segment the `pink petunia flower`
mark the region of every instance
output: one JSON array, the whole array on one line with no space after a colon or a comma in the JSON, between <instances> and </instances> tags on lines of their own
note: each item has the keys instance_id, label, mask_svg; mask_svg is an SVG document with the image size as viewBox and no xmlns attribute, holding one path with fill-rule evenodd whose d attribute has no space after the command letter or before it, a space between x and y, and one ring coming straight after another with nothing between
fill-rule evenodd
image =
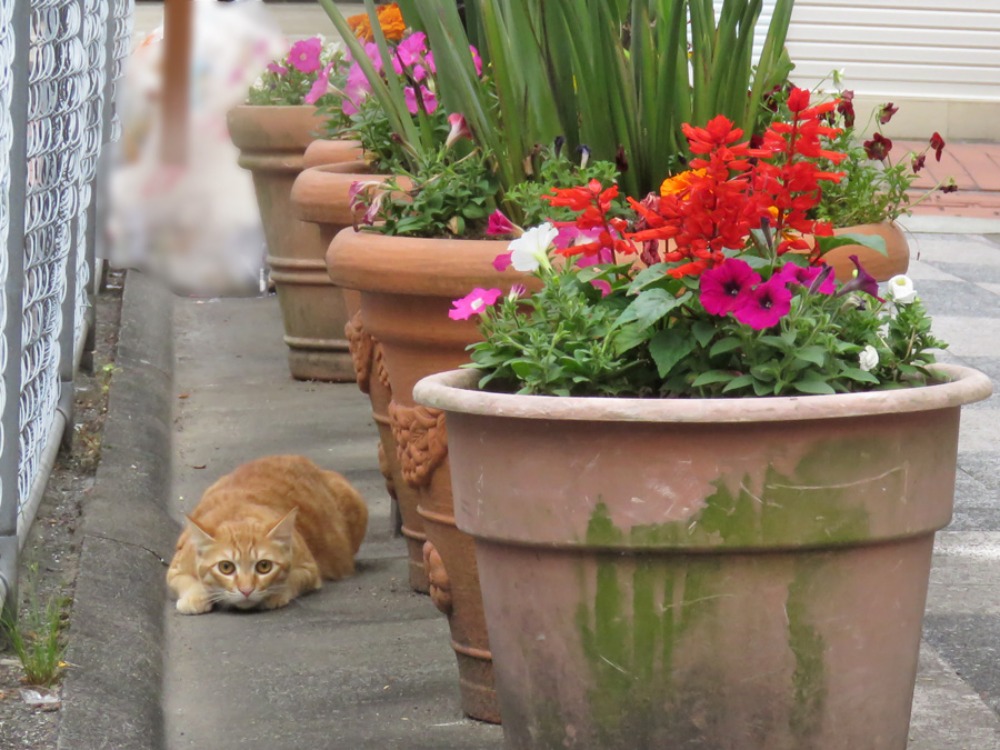
<instances>
[{"instance_id":1,"label":"pink petunia flower","mask_svg":"<svg viewBox=\"0 0 1000 750\"><path fill-rule=\"evenodd\" d=\"M283 76L288 73L288 69L277 62L271 61L266 67L267 71L275 74Z\"/></svg>"},{"instance_id":2,"label":"pink petunia flower","mask_svg":"<svg viewBox=\"0 0 1000 750\"><path fill-rule=\"evenodd\" d=\"M328 92L329 88L329 76L333 67L332 61L319 73L310 90L304 97L305 104L314 104Z\"/></svg>"},{"instance_id":3,"label":"pink petunia flower","mask_svg":"<svg viewBox=\"0 0 1000 750\"><path fill-rule=\"evenodd\" d=\"M734 311L749 299L754 285L759 283L761 278L745 261L729 258L715 268L707 270L701 275L699 297L701 303L709 314L723 316Z\"/></svg>"},{"instance_id":4,"label":"pink petunia flower","mask_svg":"<svg viewBox=\"0 0 1000 750\"><path fill-rule=\"evenodd\" d=\"M825 264L818 266L802 266L792 262L786 262L779 271L777 275L781 276L787 283L800 285L822 294L829 295L835 292L835 277L831 271L825 271L830 267ZM817 289L811 288L818 283Z\"/></svg>"},{"instance_id":5,"label":"pink petunia flower","mask_svg":"<svg viewBox=\"0 0 1000 750\"><path fill-rule=\"evenodd\" d=\"M322 63L320 58L323 47L322 41L318 37L314 37L296 42L292 45L288 55L288 62L301 73L312 73L321 69Z\"/></svg>"},{"instance_id":6,"label":"pink petunia flower","mask_svg":"<svg viewBox=\"0 0 1000 750\"><path fill-rule=\"evenodd\" d=\"M483 65L481 57L477 50L474 46L470 45L470 52L472 56L473 61L477 76L482 76Z\"/></svg>"},{"instance_id":7,"label":"pink petunia flower","mask_svg":"<svg viewBox=\"0 0 1000 750\"><path fill-rule=\"evenodd\" d=\"M420 102L427 114L432 114L436 111L438 103L436 95L426 87L420 85L419 90ZM406 87L404 93L407 109L411 114L416 115L420 110L417 94L413 87Z\"/></svg>"},{"instance_id":8,"label":"pink petunia flower","mask_svg":"<svg viewBox=\"0 0 1000 750\"><path fill-rule=\"evenodd\" d=\"M734 317L740 322L756 330L763 330L774 326L790 311L792 294L781 277L777 275L753 288L748 298L738 307L733 311Z\"/></svg>"},{"instance_id":9,"label":"pink petunia flower","mask_svg":"<svg viewBox=\"0 0 1000 750\"><path fill-rule=\"evenodd\" d=\"M445 143L446 148L450 148L456 142L464 138L472 140L473 136L471 131L464 116L458 113L454 113L449 115L447 119L450 126L450 131Z\"/></svg>"},{"instance_id":10,"label":"pink petunia flower","mask_svg":"<svg viewBox=\"0 0 1000 750\"><path fill-rule=\"evenodd\" d=\"M393 62L397 75L402 75L404 66L410 68L423 61L427 53L426 36L423 32L417 32L409 35L396 47Z\"/></svg>"},{"instance_id":11,"label":"pink petunia flower","mask_svg":"<svg viewBox=\"0 0 1000 750\"><path fill-rule=\"evenodd\" d=\"M501 289L484 289L476 287L465 297L452 301L453 309L448 314L452 320L466 320L477 314L481 314L490 306L496 303L502 294Z\"/></svg>"},{"instance_id":12,"label":"pink petunia flower","mask_svg":"<svg viewBox=\"0 0 1000 750\"><path fill-rule=\"evenodd\" d=\"M488 218L488 223L486 231L486 236L499 236L512 234L516 232L516 227L506 215L497 208Z\"/></svg>"}]
</instances>

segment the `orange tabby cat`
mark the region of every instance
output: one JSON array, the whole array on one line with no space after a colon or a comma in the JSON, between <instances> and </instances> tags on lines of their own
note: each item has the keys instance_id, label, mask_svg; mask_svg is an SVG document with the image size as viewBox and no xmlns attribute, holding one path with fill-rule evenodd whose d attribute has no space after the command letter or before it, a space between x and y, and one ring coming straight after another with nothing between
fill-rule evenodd
<instances>
[{"instance_id":1,"label":"orange tabby cat","mask_svg":"<svg viewBox=\"0 0 1000 750\"><path fill-rule=\"evenodd\" d=\"M217 481L206 492L188 518L190 523L180 536L167 576L167 583L177 600L177 610L185 615L208 612L215 604L242 609L260 608L271 609L285 606L296 596L322 587L322 579L338 580L354 573L354 557L366 532L368 510L361 496L339 473L322 470L305 456L268 456L245 464Z\"/></svg>"}]
</instances>

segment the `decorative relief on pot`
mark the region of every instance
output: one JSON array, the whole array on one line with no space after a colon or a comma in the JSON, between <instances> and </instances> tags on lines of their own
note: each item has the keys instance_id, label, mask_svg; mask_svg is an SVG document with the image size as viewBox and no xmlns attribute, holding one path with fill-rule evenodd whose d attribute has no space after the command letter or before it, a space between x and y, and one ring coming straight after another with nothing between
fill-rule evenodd
<instances>
[{"instance_id":1,"label":"decorative relief on pot","mask_svg":"<svg viewBox=\"0 0 1000 750\"><path fill-rule=\"evenodd\" d=\"M442 560L440 554L432 542L426 541L423 546L424 567L427 572L429 583L429 594L436 607L445 615L450 615L452 610L452 600L450 580Z\"/></svg>"},{"instance_id":2,"label":"decorative relief on pot","mask_svg":"<svg viewBox=\"0 0 1000 750\"><path fill-rule=\"evenodd\" d=\"M389 376L385 363L384 350L380 342L372 337L373 346L372 365L375 376L383 387L390 391L390 399L391 397L391 390Z\"/></svg>"},{"instance_id":3,"label":"decorative relief on pot","mask_svg":"<svg viewBox=\"0 0 1000 750\"><path fill-rule=\"evenodd\" d=\"M389 405L389 413L391 425L403 476L409 485L420 488L429 484L434 471L440 465L447 455L447 439L444 412L421 406L406 407L392 400Z\"/></svg>"},{"instance_id":4,"label":"decorative relief on pot","mask_svg":"<svg viewBox=\"0 0 1000 750\"><path fill-rule=\"evenodd\" d=\"M398 500L391 471L383 444L379 440L378 447L378 458L380 471L385 481L387 491L389 495L393 500Z\"/></svg>"},{"instance_id":5,"label":"decorative relief on pot","mask_svg":"<svg viewBox=\"0 0 1000 750\"><path fill-rule=\"evenodd\" d=\"M374 339L364 330L361 320L361 314L358 310L345 325L344 330L355 371L357 382L360 390L364 393L368 394L373 361Z\"/></svg>"}]
</instances>

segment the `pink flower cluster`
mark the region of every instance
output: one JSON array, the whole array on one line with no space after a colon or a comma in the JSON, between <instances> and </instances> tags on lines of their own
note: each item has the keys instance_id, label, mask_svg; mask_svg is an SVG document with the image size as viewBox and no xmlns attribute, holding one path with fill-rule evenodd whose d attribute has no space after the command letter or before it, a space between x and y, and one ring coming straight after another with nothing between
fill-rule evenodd
<instances>
[{"instance_id":1,"label":"pink flower cluster","mask_svg":"<svg viewBox=\"0 0 1000 750\"><path fill-rule=\"evenodd\" d=\"M407 36L391 51L393 68L396 75L405 79L404 93L408 111L415 116L422 109L428 114L434 113L438 106L437 96L429 85L432 76L436 71L433 53L427 47L426 35L420 31ZM355 60L348 73L343 108L346 115L356 114L364 97L371 93L371 87L360 65ZM366 54L377 72L384 74L384 66L377 44L369 43L364 46ZM476 49L470 47L478 76L482 74L482 61Z\"/></svg>"}]
</instances>

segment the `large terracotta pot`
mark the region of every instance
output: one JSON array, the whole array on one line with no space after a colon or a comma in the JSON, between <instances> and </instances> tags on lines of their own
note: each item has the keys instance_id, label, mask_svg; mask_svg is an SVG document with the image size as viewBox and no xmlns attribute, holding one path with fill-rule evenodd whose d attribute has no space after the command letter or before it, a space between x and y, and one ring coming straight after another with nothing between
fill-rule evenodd
<instances>
[{"instance_id":1,"label":"large terracotta pot","mask_svg":"<svg viewBox=\"0 0 1000 750\"><path fill-rule=\"evenodd\" d=\"M426 532L425 559L434 603L448 616L453 646L458 662L463 711L471 718L499 722L491 660L472 541L454 525L445 423L441 412L414 404L412 386L425 375L457 367L468 360L466 347L480 338L475 321L451 321L447 314L453 300L478 287L497 287L508 291L514 283L524 283L525 277L512 271L497 273L491 263L506 246L507 242L414 239L355 232L347 228L336 236L326 257L330 273L341 285L361 290L362 327L381 344L393 395L389 410L403 480L418 491L418 508Z\"/></svg>"},{"instance_id":2,"label":"large terracotta pot","mask_svg":"<svg viewBox=\"0 0 1000 750\"><path fill-rule=\"evenodd\" d=\"M346 320L342 302L333 302L340 294L332 295L323 260L325 246L321 245L317 226L300 221L293 213L290 198L293 183L304 167L303 154L323 122L313 107L250 106L242 104L229 111L228 124L233 143L241 150L239 164L252 172L258 204L267 242L270 273L276 288L282 313L291 375L297 379L336 381L354 380L354 372L343 331ZM339 153L342 158L356 157L356 149L350 144Z\"/></svg>"},{"instance_id":3,"label":"large terracotta pot","mask_svg":"<svg viewBox=\"0 0 1000 750\"><path fill-rule=\"evenodd\" d=\"M417 401L446 412L457 520L475 541L508 750L633 750L643 748L754 750L904 750L906 743L934 534L950 521L961 405L988 397L989 378L965 367L940 367L953 382L914 389L840 395L753 399L627 399L520 396L474 391L476 372L460 371L435 375L416 386Z\"/></svg>"},{"instance_id":4,"label":"large terracotta pot","mask_svg":"<svg viewBox=\"0 0 1000 750\"><path fill-rule=\"evenodd\" d=\"M387 409L392 397L381 345L365 330L361 321L360 294L357 290L341 288L327 273L324 260L324 270L331 290L335 290L347 314L337 316L337 321L346 320L343 329L351 355L356 380L360 389L370 397L373 418L379 430L379 463L395 510L399 516L399 532L407 539L409 566L409 584L416 592L429 593L429 584L423 561L423 546L426 539L421 518L417 512L417 492L403 480ZM337 164L328 164L305 169L295 181L292 191L292 204L299 219L318 225L323 256L334 236L353 223L348 197L351 185L358 180L379 181L386 179L387 175L370 175L366 161L347 161Z\"/></svg>"},{"instance_id":5,"label":"large terracotta pot","mask_svg":"<svg viewBox=\"0 0 1000 750\"><path fill-rule=\"evenodd\" d=\"M851 279L856 269L850 259L850 255L857 255L864 269L879 281L886 281L895 275L905 273L909 263L909 251L908 244L902 230L896 223L883 222L834 229L834 235L849 234L872 235L881 237L885 242L887 251L885 255L869 247L860 245L845 245L830 251L823 257L833 268L837 280L843 283Z\"/></svg>"}]
</instances>

